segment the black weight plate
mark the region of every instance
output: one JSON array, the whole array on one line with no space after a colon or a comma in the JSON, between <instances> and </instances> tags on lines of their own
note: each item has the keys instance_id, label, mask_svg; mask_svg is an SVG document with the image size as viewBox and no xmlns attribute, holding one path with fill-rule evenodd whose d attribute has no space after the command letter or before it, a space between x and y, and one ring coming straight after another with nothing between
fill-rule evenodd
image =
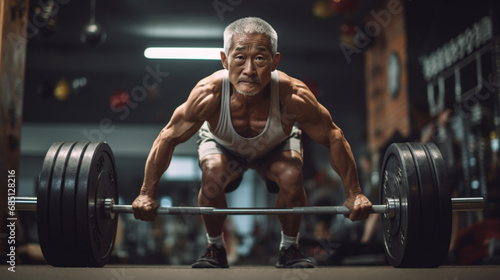
<instances>
[{"instance_id":1,"label":"black weight plate","mask_svg":"<svg viewBox=\"0 0 500 280\"><path fill-rule=\"evenodd\" d=\"M433 177L434 185L436 212L436 228L434 235L433 252L428 258L427 267L436 267L442 264L445 260L448 254L451 236L452 218L451 198L450 187L448 183L448 175L444 160L438 147L433 143L426 143L424 146L430 163Z\"/></svg>"},{"instance_id":2,"label":"black weight plate","mask_svg":"<svg viewBox=\"0 0 500 280\"><path fill-rule=\"evenodd\" d=\"M105 198L113 198L118 202L116 179L116 171L114 158L110 147L105 143L91 143L87 148L83 157L79 172L77 188L76 219L78 220L77 225L77 239L81 252L83 261L73 266L104 266L107 262L111 254L116 233L117 223L117 215L112 219L105 218L104 214L103 203Z\"/></svg>"},{"instance_id":3,"label":"black weight plate","mask_svg":"<svg viewBox=\"0 0 500 280\"><path fill-rule=\"evenodd\" d=\"M64 255L66 255L66 266L72 266L72 263L79 261L79 252L76 238L77 232L76 226L77 222L76 215L76 207L75 207L77 199L76 195L77 191L76 189L78 182L78 178L79 170L85 149L90 144L87 142L78 142L73 144L73 146L66 162L64 181L64 187L62 190L62 198L61 202L62 208L61 219L63 236L60 242L64 245Z\"/></svg>"},{"instance_id":4,"label":"black weight plate","mask_svg":"<svg viewBox=\"0 0 500 280\"><path fill-rule=\"evenodd\" d=\"M64 184L67 162L74 143L63 143L56 158L52 173L52 179L50 187L50 198L49 213L50 217L49 223L49 227L51 231L50 241L53 247L57 247L59 251L64 247L62 243L63 234L62 211L63 213L62 204L62 196L64 189ZM62 261L65 258L58 256Z\"/></svg>"},{"instance_id":5,"label":"black weight plate","mask_svg":"<svg viewBox=\"0 0 500 280\"><path fill-rule=\"evenodd\" d=\"M412 154L415 165L415 171L417 175L420 195L420 217L419 240L420 244L417 251L412 254L416 257L410 265L412 267L430 267L429 260L431 260L435 252L435 233L437 229L438 217L436 205L436 195L434 191L434 177L429 158L423 144L414 142L416 143L406 143Z\"/></svg>"},{"instance_id":6,"label":"black weight plate","mask_svg":"<svg viewBox=\"0 0 500 280\"><path fill-rule=\"evenodd\" d=\"M395 215L391 217L387 214L381 215L385 253L388 260L394 267L410 267L415 258L414 252L418 251L419 242L420 212L420 202L418 180L413 157L406 144L395 144L390 145L385 154L381 171L381 202L385 204L386 198L397 199L397 207Z\"/></svg>"},{"instance_id":7,"label":"black weight plate","mask_svg":"<svg viewBox=\"0 0 500 280\"><path fill-rule=\"evenodd\" d=\"M59 250L59 243L53 244L52 238L53 230L51 227L51 219L59 219L59 213L54 211L55 208L50 205L58 202L51 201L52 195L52 188L53 173L57 158L64 143L58 142L52 144L46 154L38 180L37 201L37 228L40 246L45 259L50 264L59 262L58 252ZM50 214L56 214L55 218Z\"/></svg>"},{"instance_id":8,"label":"black weight plate","mask_svg":"<svg viewBox=\"0 0 500 280\"><path fill-rule=\"evenodd\" d=\"M66 142L61 145L58 153L54 160L52 172L52 179L50 183L50 203L48 206L50 219L48 225L50 236L50 244L49 249L55 256L48 262L54 266L72 266L74 262L79 262L79 254L76 243L75 210L75 200L76 196L75 183L75 179L78 172L78 168L82 151L85 145L84 143Z\"/></svg>"},{"instance_id":9,"label":"black weight plate","mask_svg":"<svg viewBox=\"0 0 500 280\"><path fill-rule=\"evenodd\" d=\"M54 266L67 266L67 263L76 255L74 250L75 246L67 247L64 241L66 237L64 232L66 227L71 226L71 224L66 224L63 218L65 212L75 212L71 207L66 207L69 201L64 201L69 198L65 193L69 194L74 198L74 189L67 181L68 175L71 176L68 172L68 166L71 166L70 156L76 143L74 142L65 142L60 148L57 156L55 160L52 176L49 211L50 215L49 227L51 232L51 248L57 252L57 258L49 263Z\"/></svg>"}]
</instances>

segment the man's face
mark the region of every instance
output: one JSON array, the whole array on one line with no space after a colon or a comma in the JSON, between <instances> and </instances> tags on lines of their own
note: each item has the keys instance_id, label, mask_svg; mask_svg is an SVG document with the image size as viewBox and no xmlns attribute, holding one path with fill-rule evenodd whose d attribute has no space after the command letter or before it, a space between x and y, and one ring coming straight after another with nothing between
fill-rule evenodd
<instances>
[{"instance_id":1,"label":"man's face","mask_svg":"<svg viewBox=\"0 0 500 280\"><path fill-rule=\"evenodd\" d=\"M223 53L221 55L223 66L229 71L229 80L238 92L245 95L253 95L257 94L263 90L271 80L271 72L275 70L279 61L279 52L273 61L271 45L269 39L266 35L257 33L253 34L233 35L233 43L228 56Z\"/></svg>"}]
</instances>

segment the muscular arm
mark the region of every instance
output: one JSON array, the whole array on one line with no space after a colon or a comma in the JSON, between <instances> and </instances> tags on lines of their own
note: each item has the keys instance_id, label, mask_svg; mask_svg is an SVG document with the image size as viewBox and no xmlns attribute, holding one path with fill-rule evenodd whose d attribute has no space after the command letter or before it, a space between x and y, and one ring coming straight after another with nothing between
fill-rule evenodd
<instances>
[{"instance_id":1,"label":"muscular arm","mask_svg":"<svg viewBox=\"0 0 500 280\"><path fill-rule=\"evenodd\" d=\"M344 189L346 197L346 202L344 203L351 211L350 219L355 220L364 219L368 216L369 208L371 204L363 194L359 184L357 168L351 148L342 131L333 121L330 114L326 108L318 102L312 93L305 84L295 79L290 78L289 89L291 94L285 95L285 106L288 115L294 115L302 128L312 140L327 147L331 165L341 178L344 185Z\"/></svg>"},{"instance_id":2,"label":"muscular arm","mask_svg":"<svg viewBox=\"0 0 500 280\"><path fill-rule=\"evenodd\" d=\"M305 119L301 121L299 120L301 127L314 141L327 147L331 166L342 179L345 189L346 198L357 195L362 193L359 183L357 169L351 148L344 135L341 129L333 122L329 113L321 104L317 103L317 108L313 108L316 106L304 106L307 107L311 107L312 112L306 115Z\"/></svg>"},{"instance_id":3,"label":"muscular arm","mask_svg":"<svg viewBox=\"0 0 500 280\"><path fill-rule=\"evenodd\" d=\"M174 150L177 145L190 139L199 129L204 122L198 122L188 121L186 118L186 108L189 106L185 103L176 109L169 123L162 130L154 142L146 162L144 179L140 194L156 198L159 179L169 166Z\"/></svg>"},{"instance_id":4,"label":"muscular arm","mask_svg":"<svg viewBox=\"0 0 500 280\"><path fill-rule=\"evenodd\" d=\"M329 113L320 103L313 104L304 106L311 108L309 115L299 122L304 131L315 141L326 146L328 150L330 162L332 167L341 178L344 186L344 190L346 198L344 205L350 209L351 214L345 216L354 221L368 218L369 212L372 204L363 194L359 182L356 164L350 146L345 137L341 129L333 122ZM309 110L304 111L306 114Z\"/></svg>"},{"instance_id":5,"label":"muscular arm","mask_svg":"<svg viewBox=\"0 0 500 280\"><path fill-rule=\"evenodd\" d=\"M218 72L200 81L195 87L190 94L187 101L178 107L174 112L168 124L162 130L154 142L146 162L144 178L140 193L133 203L134 214L137 219L146 220L153 220L156 216L154 212L158 206L157 198L159 181L162 175L168 169L175 147L179 144L188 140L198 131L205 121L213 119L218 109L220 103L219 94L220 90L218 84Z\"/></svg>"}]
</instances>

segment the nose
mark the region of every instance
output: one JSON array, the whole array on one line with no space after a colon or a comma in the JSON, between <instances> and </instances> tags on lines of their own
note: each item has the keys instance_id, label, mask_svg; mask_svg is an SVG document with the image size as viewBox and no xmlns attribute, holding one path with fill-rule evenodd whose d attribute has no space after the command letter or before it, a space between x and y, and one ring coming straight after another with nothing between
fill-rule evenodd
<instances>
[{"instance_id":1,"label":"nose","mask_svg":"<svg viewBox=\"0 0 500 280\"><path fill-rule=\"evenodd\" d=\"M255 76L256 74L256 68L252 60L250 59L248 59L247 61L246 59L243 70L243 74L249 76Z\"/></svg>"}]
</instances>

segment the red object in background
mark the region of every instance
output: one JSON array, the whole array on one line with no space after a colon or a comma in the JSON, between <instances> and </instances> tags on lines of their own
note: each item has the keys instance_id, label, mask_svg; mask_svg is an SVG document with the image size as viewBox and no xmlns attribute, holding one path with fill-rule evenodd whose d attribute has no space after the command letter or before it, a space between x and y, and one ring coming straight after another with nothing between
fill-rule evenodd
<instances>
[{"instance_id":1,"label":"red object in background","mask_svg":"<svg viewBox=\"0 0 500 280\"><path fill-rule=\"evenodd\" d=\"M341 30L341 34L340 39L343 44L349 46L354 46L355 29L355 24L353 21L349 20L345 20L341 25L340 30Z\"/></svg>"},{"instance_id":2,"label":"red object in background","mask_svg":"<svg viewBox=\"0 0 500 280\"><path fill-rule=\"evenodd\" d=\"M111 95L110 100L110 107L118 109L127 106L130 100L130 96L128 92L125 90L117 90Z\"/></svg>"},{"instance_id":3,"label":"red object in background","mask_svg":"<svg viewBox=\"0 0 500 280\"><path fill-rule=\"evenodd\" d=\"M356 11L359 6L359 0L331 0L331 5L334 11L341 14L351 14L355 11Z\"/></svg>"},{"instance_id":4,"label":"red object in background","mask_svg":"<svg viewBox=\"0 0 500 280\"><path fill-rule=\"evenodd\" d=\"M500 239L500 221L497 219L486 219L471 225L461 230L457 235L455 242L455 251L457 252L458 264L465 265L480 264L484 257L488 256L488 248L489 242L493 239Z\"/></svg>"},{"instance_id":5,"label":"red object in background","mask_svg":"<svg viewBox=\"0 0 500 280\"><path fill-rule=\"evenodd\" d=\"M341 25L341 32L344 34L355 34L355 29L354 31L355 26L354 22L350 20L345 20Z\"/></svg>"}]
</instances>

